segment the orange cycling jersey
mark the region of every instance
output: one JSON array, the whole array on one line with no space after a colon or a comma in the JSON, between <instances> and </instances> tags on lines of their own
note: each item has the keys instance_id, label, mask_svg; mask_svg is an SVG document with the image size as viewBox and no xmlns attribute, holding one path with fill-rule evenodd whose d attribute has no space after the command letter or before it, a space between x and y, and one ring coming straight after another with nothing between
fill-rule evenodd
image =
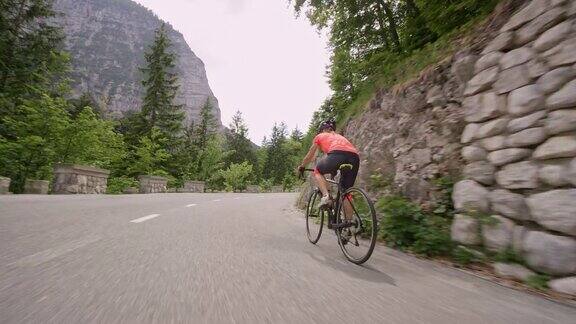
<instances>
[{"instance_id":1,"label":"orange cycling jersey","mask_svg":"<svg viewBox=\"0 0 576 324\"><path fill-rule=\"evenodd\" d=\"M328 153L336 151L350 152L353 153L358 154L358 150L343 136L336 133L320 133L315 137L313 142L325 153Z\"/></svg>"}]
</instances>

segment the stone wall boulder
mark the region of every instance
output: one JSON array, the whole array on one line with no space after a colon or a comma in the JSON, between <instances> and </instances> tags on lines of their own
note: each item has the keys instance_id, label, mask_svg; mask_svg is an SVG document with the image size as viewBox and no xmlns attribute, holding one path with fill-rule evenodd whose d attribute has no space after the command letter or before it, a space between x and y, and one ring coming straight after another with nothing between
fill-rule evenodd
<instances>
[{"instance_id":1,"label":"stone wall boulder","mask_svg":"<svg viewBox=\"0 0 576 324\"><path fill-rule=\"evenodd\" d=\"M525 199L523 195L514 193L510 191L502 189L498 189L491 192L489 196L492 208L493 211L500 214L505 216L511 218L518 220L530 220L531 218L530 212L526 203Z\"/></svg>"},{"instance_id":2,"label":"stone wall boulder","mask_svg":"<svg viewBox=\"0 0 576 324\"><path fill-rule=\"evenodd\" d=\"M494 271L500 276L517 280L522 281L526 281L530 277L537 274L524 266L518 264L500 263L494 263Z\"/></svg>"},{"instance_id":3,"label":"stone wall boulder","mask_svg":"<svg viewBox=\"0 0 576 324\"><path fill-rule=\"evenodd\" d=\"M523 189L538 188L538 167L535 163L528 161L524 161L504 166L501 170L496 173L496 178L499 185L504 188L509 189Z\"/></svg>"},{"instance_id":4,"label":"stone wall boulder","mask_svg":"<svg viewBox=\"0 0 576 324\"><path fill-rule=\"evenodd\" d=\"M576 276L571 277L552 280L548 283L548 286L553 290L562 293L572 295L576 295Z\"/></svg>"},{"instance_id":5,"label":"stone wall boulder","mask_svg":"<svg viewBox=\"0 0 576 324\"><path fill-rule=\"evenodd\" d=\"M453 222L451 228L451 234L452 240L459 243L467 245L480 245L482 241L480 235L480 228L479 221L475 218L466 215L460 214L456 214Z\"/></svg>"},{"instance_id":6,"label":"stone wall boulder","mask_svg":"<svg viewBox=\"0 0 576 324\"><path fill-rule=\"evenodd\" d=\"M576 236L576 189L567 189L563 190L554 190L542 193L532 195L526 200L534 219L540 224L549 229L575 236Z\"/></svg>"},{"instance_id":7,"label":"stone wall boulder","mask_svg":"<svg viewBox=\"0 0 576 324\"><path fill-rule=\"evenodd\" d=\"M457 183L454 187L453 196L452 196L456 209L460 211L481 212L489 212L489 202L488 197L489 191L483 186L472 180L464 180Z\"/></svg>"},{"instance_id":8,"label":"stone wall boulder","mask_svg":"<svg viewBox=\"0 0 576 324\"><path fill-rule=\"evenodd\" d=\"M486 185L490 185L494 183L494 177L495 167L491 164L487 162L483 161L476 161L478 162L473 162L467 165L464 169L464 175L469 179L474 180L482 184Z\"/></svg>"},{"instance_id":9,"label":"stone wall boulder","mask_svg":"<svg viewBox=\"0 0 576 324\"><path fill-rule=\"evenodd\" d=\"M482 225L482 234L484 245L486 248L492 251L502 251L507 249L511 247L512 241L512 236L515 225L515 223L508 219L504 217L497 215L491 215L487 223Z\"/></svg>"},{"instance_id":10,"label":"stone wall boulder","mask_svg":"<svg viewBox=\"0 0 576 324\"><path fill-rule=\"evenodd\" d=\"M529 231L525 236L523 244L524 257L530 267L538 271L553 275L568 275L576 273L576 240L569 237L560 236L538 231Z\"/></svg>"}]
</instances>

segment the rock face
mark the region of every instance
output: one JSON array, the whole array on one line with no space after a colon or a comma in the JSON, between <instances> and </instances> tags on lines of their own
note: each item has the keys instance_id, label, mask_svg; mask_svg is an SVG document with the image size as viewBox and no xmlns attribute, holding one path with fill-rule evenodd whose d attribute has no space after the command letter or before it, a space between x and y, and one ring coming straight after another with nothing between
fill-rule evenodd
<instances>
[{"instance_id":1,"label":"rock face","mask_svg":"<svg viewBox=\"0 0 576 324\"><path fill-rule=\"evenodd\" d=\"M142 75L139 69L144 63L144 53L153 39L155 30L163 23L155 14L144 7L130 0L56 0L54 4L55 10L62 13L57 22L65 28L67 49L70 53L74 72L72 86L76 95L88 92L102 103L106 103L111 117L117 117L126 112L140 109L143 95L141 84ZM220 123L220 111L217 100L210 89L203 62L194 54L180 33L167 24L169 36L173 43L173 50L178 56L177 69L180 79L180 95L178 100L185 105L185 110L188 121L197 120L203 105L209 99L213 106L213 114L217 122Z\"/></svg>"}]
</instances>

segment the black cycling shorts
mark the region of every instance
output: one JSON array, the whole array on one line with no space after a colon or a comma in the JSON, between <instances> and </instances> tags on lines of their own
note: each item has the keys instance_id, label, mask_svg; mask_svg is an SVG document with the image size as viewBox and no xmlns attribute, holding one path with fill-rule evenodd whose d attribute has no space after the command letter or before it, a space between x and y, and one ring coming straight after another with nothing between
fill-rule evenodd
<instances>
[{"instance_id":1,"label":"black cycling shorts","mask_svg":"<svg viewBox=\"0 0 576 324\"><path fill-rule=\"evenodd\" d=\"M329 174L335 176L341 165L346 164L352 165L352 169L345 168L341 171L340 182L343 192L354 185L358 173L360 162L359 156L355 153L344 151L332 151L319 161L316 166L316 171L323 175Z\"/></svg>"}]
</instances>

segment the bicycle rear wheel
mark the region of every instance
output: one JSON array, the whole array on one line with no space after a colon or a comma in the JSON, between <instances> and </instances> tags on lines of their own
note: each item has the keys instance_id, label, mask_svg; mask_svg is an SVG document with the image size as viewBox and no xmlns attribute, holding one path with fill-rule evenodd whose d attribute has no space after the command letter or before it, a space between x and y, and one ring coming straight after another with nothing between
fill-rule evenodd
<instances>
[{"instance_id":1,"label":"bicycle rear wheel","mask_svg":"<svg viewBox=\"0 0 576 324\"><path fill-rule=\"evenodd\" d=\"M325 210L319 208L320 202L322 196L321 192L317 189L310 196L306 211L306 225L307 235L309 240L312 244L316 244L319 240L321 236L324 223Z\"/></svg>"},{"instance_id":2,"label":"bicycle rear wheel","mask_svg":"<svg viewBox=\"0 0 576 324\"><path fill-rule=\"evenodd\" d=\"M346 201L350 202L353 226L336 230L339 244L344 254L348 260L356 264L361 264L367 261L370 257L374 249L377 237L378 228L377 223L377 216L373 205L371 201L363 190L358 188L350 188L343 194L342 203L339 207L337 214L340 223L345 220L344 212Z\"/></svg>"}]
</instances>

